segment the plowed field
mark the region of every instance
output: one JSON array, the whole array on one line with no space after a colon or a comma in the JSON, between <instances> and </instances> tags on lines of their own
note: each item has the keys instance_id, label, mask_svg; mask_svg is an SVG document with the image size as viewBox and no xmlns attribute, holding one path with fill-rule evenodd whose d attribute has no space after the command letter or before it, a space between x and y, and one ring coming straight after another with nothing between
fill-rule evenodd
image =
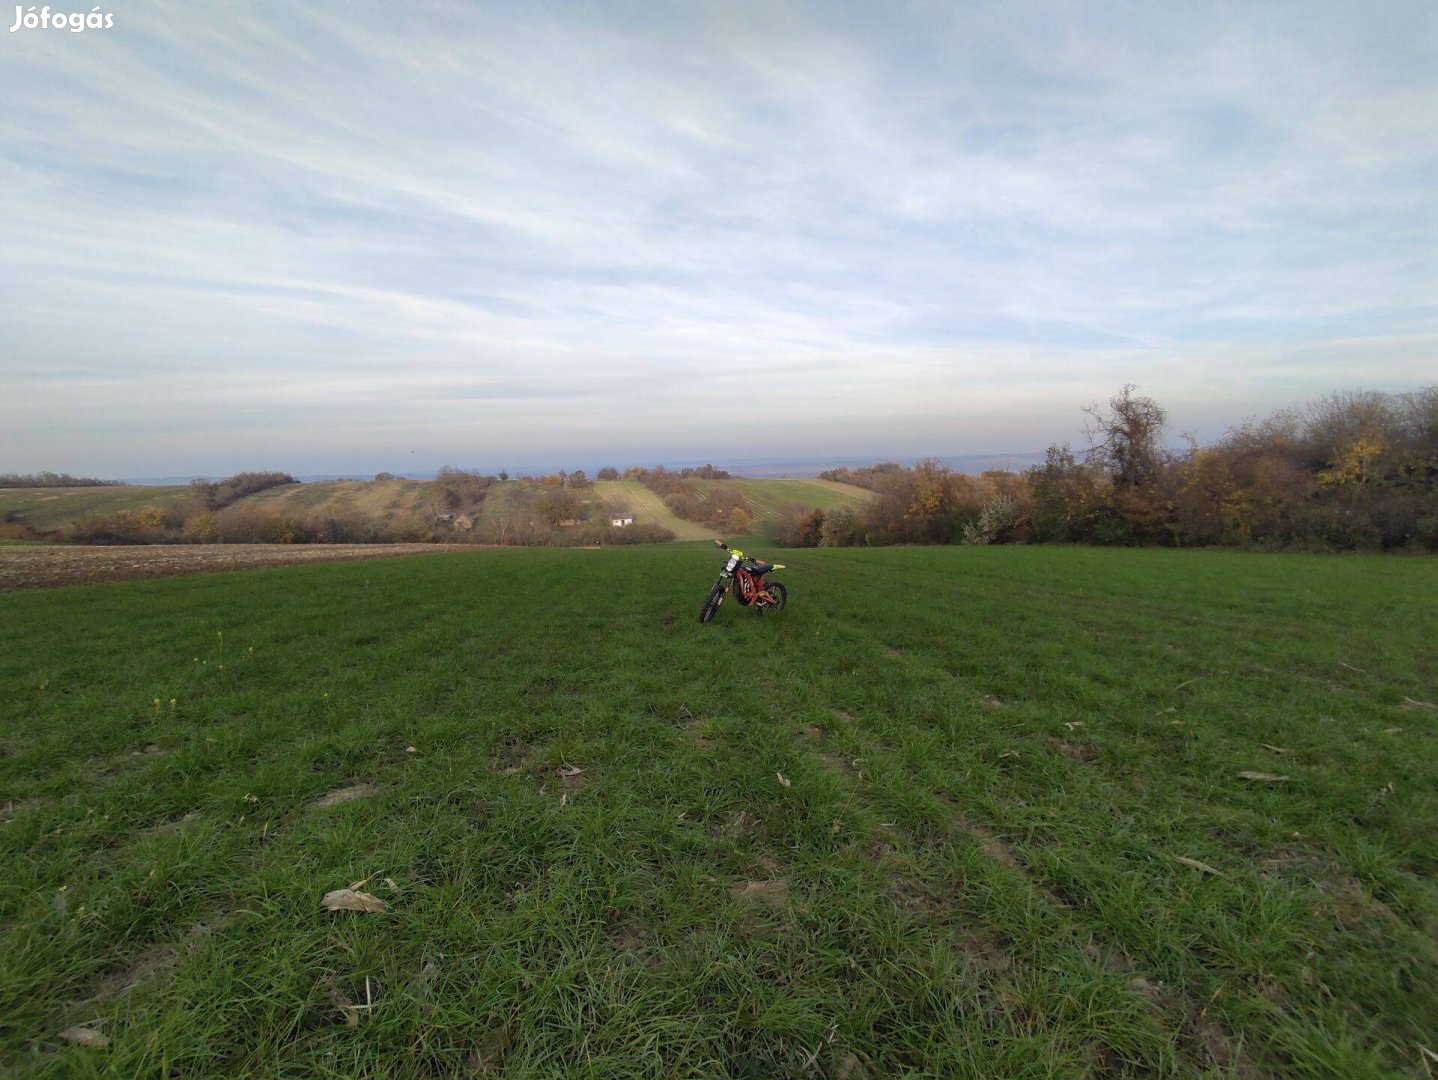
<instances>
[{"instance_id":1,"label":"plowed field","mask_svg":"<svg viewBox=\"0 0 1438 1080\"><path fill-rule=\"evenodd\" d=\"M385 545L170 545L82 547L55 545L0 547L0 591L251 568L309 562L386 557L474 549L474 545L401 544Z\"/></svg>"}]
</instances>

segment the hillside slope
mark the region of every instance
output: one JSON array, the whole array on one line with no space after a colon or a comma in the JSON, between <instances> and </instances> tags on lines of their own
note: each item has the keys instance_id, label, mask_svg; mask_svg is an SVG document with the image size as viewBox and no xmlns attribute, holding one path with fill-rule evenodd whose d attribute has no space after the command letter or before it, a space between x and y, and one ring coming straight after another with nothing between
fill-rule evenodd
<instances>
[{"instance_id":1,"label":"hillside slope","mask_svg":"<svg viewBox=\"0 0 1438 1080\"><path fill-rule=\"evenodd\" d=\"M40 531L62 529L83 518L154 506L168 506L194 495L194 489L188 485L162 486L125 485L121 486L66 488L0 488L0 520L12 520Z\"/></svg>"},{"instance_id":2,"label":"hillside slope","mask_svg":"<svg viewBox=\"0 0 1438 1080\"><path fill-rule=\"evenodd\" d=\"M670 529L678 540L700 540L715 536L713 528L681 519L672 514L659 496L637 481L627 480L595 481L595 492L607 502L612 502L633 509L637 521L648 521Z\"/></svg>"},{"instance_id":3,"label":"hillside slope","mask_svg":"<svg viewBox=\"0 0 1438 1080\"><path fill-rule=\"evenodd\" d=\"M347 504L366 516L385 518L399 512L415 510L420 506L427 483L420 481L398 479L386 481L323 481L285 485L261 491L242 500L248 504L293 513L332 509Z\"/></svg>"},{"instance_id":4,"label":"hillside slope","mask_svg":"<svg viewBox=\"0 0 1438 1080\"><path fill-rule=\"evenodd\" d=\"M321 481L281 485L245 497L234 503L298 516L351 511L386 522L398 514L424 510L428 481L398 479L383 481ZM168 506L195 495L190 485L166 487L128 486L61 489L0 489L0 521L8 514L19 523L42 532L61 530L84 518L153 506ZM855 504L871 496L861 488L815 479L738 479L695 482L701 498L718 484L738 488L755 511L755 531L765 532L779 516L793 509ZM592 489L579 491L581 499L627 506L635 512L638 521L654 523L671 530L678 540L704 539L714 535L714 528L686 521L669 512L662 499L636 480L596 481ZM491 519L517 508L525 481L496 481L481 513Z\"/></svg>"}]
</instances>

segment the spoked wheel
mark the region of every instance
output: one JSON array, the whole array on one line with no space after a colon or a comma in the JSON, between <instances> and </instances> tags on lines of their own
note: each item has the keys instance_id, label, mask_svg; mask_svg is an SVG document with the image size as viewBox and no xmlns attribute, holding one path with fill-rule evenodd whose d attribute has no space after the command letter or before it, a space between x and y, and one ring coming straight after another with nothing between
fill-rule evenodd
<instances>
[{"instance_id":1,"label":"spoked wheel","mask_svg":"<svg viewBox=\"0 0 1438 1080\"><path fill-rule=\"evenodd\" d=\"M766 587L768 592L774 599L773 604L761 603L755 605L756 614L762 615L767 610L778 612L783 610L787 602L787 591L785 586L778 582L769 582Z\"/></svg>"},{"instance_id":2,"label":"spoked wheel","mask_svg":"<svg viewBox=\"0 0 1438 1080\"><path fill-rule=\"evenodd\" d=\"M704 623L711 621L722 602L724 591L722 584L715 584L708 595L699 615L699 622Z\"/></svg>"}]
</instances>

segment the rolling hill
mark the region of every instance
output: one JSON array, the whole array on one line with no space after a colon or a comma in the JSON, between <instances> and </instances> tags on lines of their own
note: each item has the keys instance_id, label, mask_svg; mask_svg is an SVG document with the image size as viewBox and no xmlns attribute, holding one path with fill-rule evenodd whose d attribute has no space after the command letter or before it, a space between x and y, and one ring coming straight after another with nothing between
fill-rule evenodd
<instances>
[{"instance_id":1,"label":"rolling hill","mask_svg":"<svg viewBox=\"0 0 1438 1080\"><path fill-rule=\"evenodd\" d=\"M59 532L88 517L154 506L170 506L196 494L191 486L126 486L109 487L0 489L0 518L45 533ZM278 486L244 497L234 504L299 515L347 510L387 522L403 512L424 512L429 481L398 479L382 481L321 481ZM695 482L701 498L721 484L739 489L755 512L755 533L768 533L780 516L792 510L858 504L871 496L865 489L818 479L738 479ZM714 528L676 518L657 495L635 480L595 481L593 488L578 493L586 502L599 501L633 510L637 521L657 524L673 531L677 540L706 539L714 535ZM512 480L493 483L480 513L490 519L508 511L517 512L526 481Z\"/></svg>"}]
</instances>

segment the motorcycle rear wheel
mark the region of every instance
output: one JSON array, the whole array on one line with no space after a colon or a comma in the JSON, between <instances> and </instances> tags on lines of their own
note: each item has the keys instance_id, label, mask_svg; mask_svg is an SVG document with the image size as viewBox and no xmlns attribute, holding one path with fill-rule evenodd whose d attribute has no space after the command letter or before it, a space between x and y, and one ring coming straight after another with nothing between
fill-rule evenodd
<instances>
[{"instance_id":1,"label":"motorcycle rear wheel","mask_svg":"<svg viewBox=\"0 0 1438 1080\"><path fill-rule=\"evenodd\" d=\"M778 612L783 610L787 602L787 588L780 582L768 582L765 587L774 600L772 604L761 602L755 606L756 613L762 615L767 610Z\"/></svg>"}]
</instances>

